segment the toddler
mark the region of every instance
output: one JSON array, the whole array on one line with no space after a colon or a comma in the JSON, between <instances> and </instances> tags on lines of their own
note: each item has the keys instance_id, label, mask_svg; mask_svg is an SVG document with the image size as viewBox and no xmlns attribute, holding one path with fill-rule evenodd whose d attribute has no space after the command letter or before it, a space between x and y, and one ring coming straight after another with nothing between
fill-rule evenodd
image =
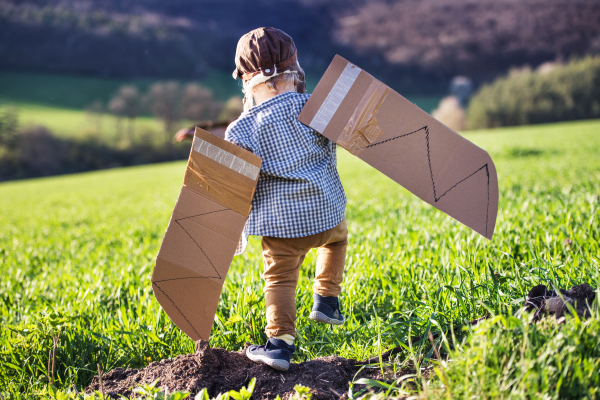
<instances>
[{"instance_id":1,"label":"toddler","mask_svg":"<svg viewBox=\"0 0 600 400\"><path fill-rule=\"evenodd\" d=\"M249 346L247 356L252 360L283 371L288 370L294 347L296 314L295 295L300 267L308 251L313 248L319 248L313 290L314 304L309 318L322 323L340 325L344 323L338 300L343 275L348 233L344 214L346 200L336 167L336 147L334 143L296 119L309 97L305 92L304 73L299 64L296 48L292 38L282 31L274 28L258 28L239 39L235 58L236 68L232 76L243 81L244 94L244 113L227 128L225 139L260 156L263 161L250 214L244 230L243 244L248 235L262 235L267 326L265 332L269 338L266 344Z\"/></svg>"}]
</instances>

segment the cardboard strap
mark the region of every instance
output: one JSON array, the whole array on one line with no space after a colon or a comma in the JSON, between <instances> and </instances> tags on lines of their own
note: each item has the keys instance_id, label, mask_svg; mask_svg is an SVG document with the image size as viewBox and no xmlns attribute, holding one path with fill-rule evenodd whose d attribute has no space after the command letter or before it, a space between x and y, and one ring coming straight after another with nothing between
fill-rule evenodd
<instances>
[{"instance_id":1,"label":"cardboard strap","mask_svg":"<svg viewBox=\"0 0 600 400\"><path fill-rule=\"evenodd\" d=\"M373 80L337 140L337 144L341 146L353 154L356 155L383 135L383 131L378 126L376 115L388 94L390 90L389 87L377 80Z\"/></svg>"},{"instance_id":2,"label":"cardboard strap","mask_svg":"<svg viewBox=\"0 0 600 400\"><path fill-rule=\"evenodd\" d=\"M185 176L185 179L195 184L187 186L192 190L217 202L237 213L247 217L251 209L250 202L253 196L255 188L254 182L240 175L235 176L233 171L222 168L215 162L210 159L205 158L201 161L196 158L199 156L192 156L189 160Z\"/></svg>"},{"instance_id":3,"label":"cardboard strap","mask_svg":"<svg viewBox=\"0 0 600 400\"><path fill-rule=\"evenodd\" d=\"M219 143L209 143L218 139L207 133L202 137L197 136L202 132L197 129L185 176L184 185L193 191L212 200L241 215L247 217L251 209L251 203L254 193L257 179L260 171L260 167L252 164L251 160L244 160L240 153L245 151L229 142Z\"/></svg>"},{"instance_id":4,"label":"cardboard strap","mask_svg":"<svg viewBox=\"0 0 600 400\"><path fill-rule=\"evenodd\" d=\"M196 137L195 136L193 144L193 149L197 152L253 180L256 180L260 171L260 168L227 151L216 146L200 138Z\"/></svg>"},{"instance_id":5,"label":"cardboard strap","mask_svg":"<svg viewBox=\"0 0 600 400\"><path fill-rule=\"evenodd\" d=\"M323 133L338 109L361 72L361 69L346 61L346 65L329 93L308 125L317 131Z\"/></svg>"}]
</instances>

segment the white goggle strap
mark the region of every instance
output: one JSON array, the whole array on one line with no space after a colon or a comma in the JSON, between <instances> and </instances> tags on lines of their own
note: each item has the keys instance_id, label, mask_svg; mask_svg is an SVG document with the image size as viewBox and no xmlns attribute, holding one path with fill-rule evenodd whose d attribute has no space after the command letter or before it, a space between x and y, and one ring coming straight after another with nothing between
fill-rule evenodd
<instances>
[{"instance_id":1,"label":"white goggle strap","mask_svg":"<svg viewBox=\"0 0 600 400\"><path fill-rule=\"evenodd\" d=\"M267 81L272 78L279 75L289 73L297 73L297 71L293 71L287 70L280 73L277 70L276 66L274 66L275 72L270 76L266 76L261 73L256 75L247 82L244 86L243 91L247 99L250 103L249 108L254 106L254 99L252 95L252 89L256 86Z\"/></svg>"}]
</instances>

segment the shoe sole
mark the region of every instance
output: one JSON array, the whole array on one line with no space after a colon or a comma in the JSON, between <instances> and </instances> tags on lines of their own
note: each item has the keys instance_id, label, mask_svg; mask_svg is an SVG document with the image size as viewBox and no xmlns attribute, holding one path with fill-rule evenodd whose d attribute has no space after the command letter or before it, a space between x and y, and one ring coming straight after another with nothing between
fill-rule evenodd
<instances>
[{"instance_id":1,"label":"shoe sole","mask_svg":"<svg viewBox=\"0 0 600 400\"><path fill-rule=\"evenodd\" d=\"M317 322L334 325L342 325L344 322L344 320L339 320L331 318L330 318L323 313L319 311L312 311L310 314L309 318Z\"/></svg>"},{"instance_id":2,"label":"shoe sole","mask_svg":"<svg viewBox=\"0 0 600 400\"><path fill-rule=\"evenodd\" d=\"M253 361L258 363L265 364L277 370L282 371L288 371L290 364L288 361L283 360L271 359L264 356L258 355L254 355L248 352L247 350L246 354L249 359Z\"/></svg>"}]
</instances>

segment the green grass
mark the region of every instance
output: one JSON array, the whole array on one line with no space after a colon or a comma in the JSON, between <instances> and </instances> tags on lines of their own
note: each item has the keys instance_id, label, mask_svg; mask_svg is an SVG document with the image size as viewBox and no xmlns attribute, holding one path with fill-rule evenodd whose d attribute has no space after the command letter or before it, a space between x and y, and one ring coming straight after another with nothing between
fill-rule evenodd
<instances>
[{"instance_id":1,"label":"green grass","mask_svg":"<svg viewBox=\"0 0 600 400\"><path fill-rule=\"evenodd\" d=\"M600 395L600 348L600 312L597 301L593 317L584 322L574 318L562 326L550 319L544 320L537 324L532 324L528 315L517 317L499 315L482 324L472 331L467 343L452 352L452 361L444 371L439 367L436 372L440 380L429 386L429 398L436 399L447 397L461 398L554 399L597 399Z\"/></svg>"},{"instance_id":2,"label":"green grass","mask_svg":"<svg viewBox=\"0 0 600 400\"><path fill-rule=\"evenodd\" d=\"M511 317L532 285L551 282L561 288L585 282L600 288L600 225L598 216L600 185L600 121L578 122L468 133L467 138L489 151L497 166L500 186L500 206L494 239L490 242L426 204L343 150L339 151L339 169L348 198L347 216L350 234L346 272L341 299L347 322L343 327L332 329L308 321L316 253L309 253L302 268L297 295L298 321L297 361L333 354L361 360L427 331L456 326L489 313L500 316L482 326L450 354L454 360L446 370L448 385L436 378L423 396L546 398L593 398L600 374L599 314L584 323L570 318L561 327L529 325L526 320ZM58 336L56 386L67 390L74 383L80 390L96 375L96 362L106 371L116 367L142 367L152 361L193 351L193 343L168 320L152 295L150 280L153 264L182 182L185 162L172 163L0 184L0 390L5 398L43 397L48 380L47 362L53 336ZM225 285L211 339L211 345L238 351L246 341L264 341L265 318L261 278L262 263L259 238L252 238L247 253L235 258ZM419 341L395 358L397 368L429 365L430 345Z\"/></svg>"}]
</instances>

